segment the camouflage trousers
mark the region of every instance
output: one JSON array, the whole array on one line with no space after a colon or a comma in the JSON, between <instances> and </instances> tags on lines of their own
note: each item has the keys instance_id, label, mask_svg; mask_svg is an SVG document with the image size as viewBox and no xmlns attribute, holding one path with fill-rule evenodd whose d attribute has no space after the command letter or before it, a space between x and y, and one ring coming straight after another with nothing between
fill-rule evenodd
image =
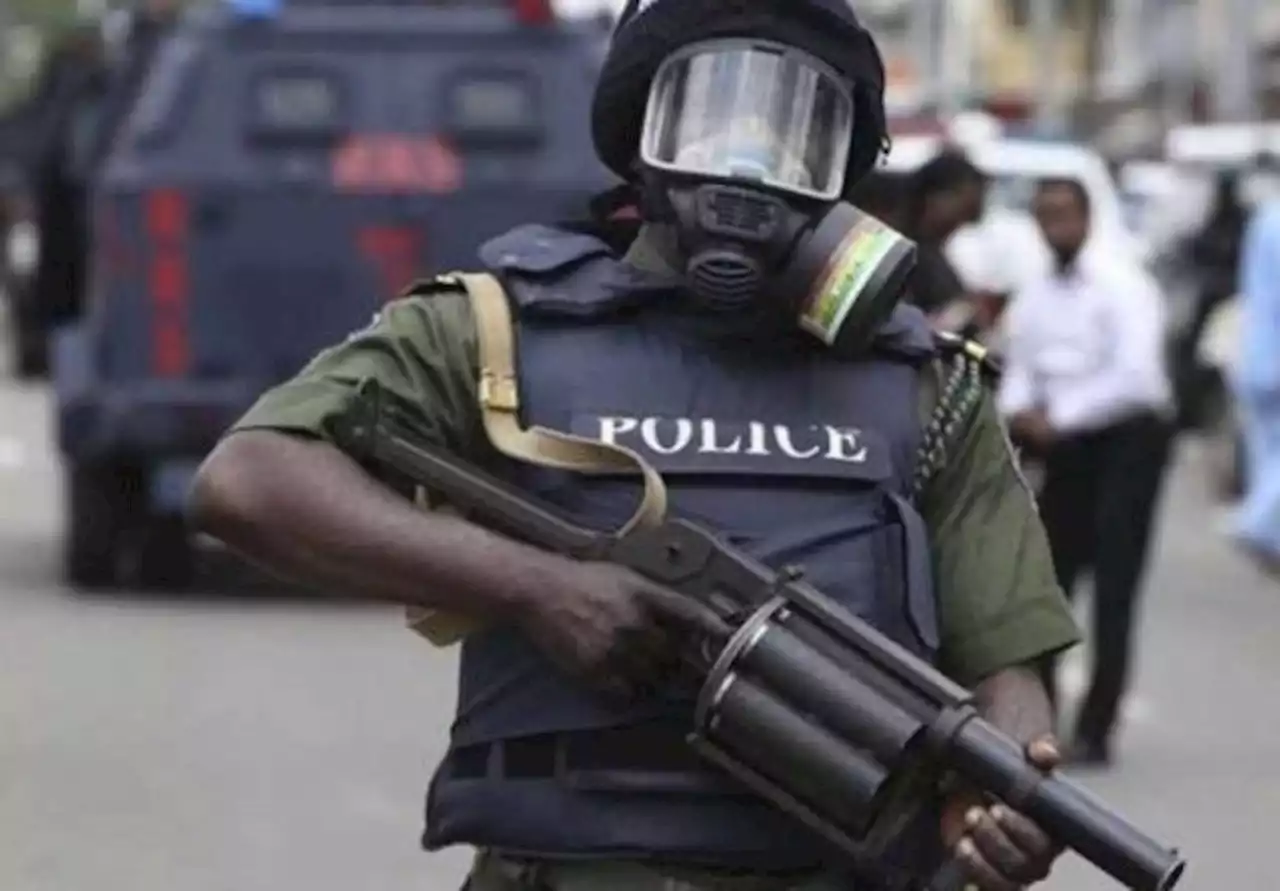
<instances>
[{"instance_id":1,"label":"camouflage trousers","mask_svg":"<svg viewBox=\"0 0 1280 891\"><path fill-rule=\"evenodd\" d=\"M471 873L462 891L854 891L846 881L823 875L788 878L729 874L676 867L612 861L569 863L544 862L529 864L508 860L496 854L481 851L477 856Z\"/></svg>"}]
</instances>

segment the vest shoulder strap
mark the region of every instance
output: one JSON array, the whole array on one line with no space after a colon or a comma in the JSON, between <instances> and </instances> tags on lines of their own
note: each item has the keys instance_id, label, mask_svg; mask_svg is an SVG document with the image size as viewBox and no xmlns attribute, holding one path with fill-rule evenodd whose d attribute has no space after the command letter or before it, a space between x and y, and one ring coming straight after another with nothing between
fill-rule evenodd
<instances>
[{"instance_id":1,"label":"vest shoulder strap","mask_svg":"<svg viewBox=\"0 0 1280 891\"><path fill-rule=\"evenodd\" d=\"M934 335L939 354L945 357L963 356L969 361L976 364L982 377L992 384L998 382L1002 369L998 361L985 346L973 340L951 332L936 331Z\"/></svg>"},{"instance_id":2,"label":"vest shoulder strap","mask_svg":"<svg viewBox=\"0 0 1280 891\"><path fill-rule=\"evenodd\" d=\"M489 274L452 273L410 286L403 296L421 296L462 289L468 296L476 326L479 359L478 400L486 436L498 451L511 459L544 467L581 473L639 472L643 479L643 495L635 512L617 534L623 534L640 525L658 525L667 513L667 491L661 476L637 453L629 449L536 426L526 429L519 422L520 395L516 368L512 319L507 294L497 279ZM448 647L481 628L479 624L470 618L431 609L410 607L407 612L408 627L438 647ZM420 507L447 509L447 505L431 505L429 492L419 491L414 498Z\"/></svg>"},{"instance_id":3,"label":"vest shoulder strap","mask_svg":"<svg viewBox=\"0 0 1280 891\"><path fill-rule=\"evenodd\" d=\"M655 525L663 520L667 506L667 492L661 476L636 452L627 448L536 426L526 429L519 422L520 396L515 357L514 330L508 297L497 279L491 274L456 273L445 277L465 289L470 300L477 330L479 362L478 398L486 435L498 451L510 458L544 467L587 474L596 473L639 472L643 479L644 489L640 503L629 521L618 532L623 534L640 525Z\"/></svg>"}]
</instances>

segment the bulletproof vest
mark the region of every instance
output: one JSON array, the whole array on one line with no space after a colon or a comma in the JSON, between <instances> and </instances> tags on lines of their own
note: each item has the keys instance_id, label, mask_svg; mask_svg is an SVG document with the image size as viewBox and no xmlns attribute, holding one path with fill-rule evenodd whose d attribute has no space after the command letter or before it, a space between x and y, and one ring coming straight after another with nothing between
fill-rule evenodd
<instances>
[{"instance_id":1,"label":"bulletproof vest","mask_svg":"<svg viewBox=\"0 0 1280 891\"><path fill-rule=\"evenodd\" d=\"M921 364L933 356L934 340L920 312L904 306L883 326L870 353L856 360L835 358L816 340L767 351L709 340L689 316L678 280L630 267L593 235L527 225L483 246L480 259L502 280L514 312L522 422L631 447L660 471L668 487L669 514L695 521L770 567L801 566L808 581L917 655L933 661L939 642L926 532L912 501L912 479L922 433L918 391ZM555 776L528 776L502 763L503 744L551 734L663 726L678 734L689 728L694 690L671 690L640 705L615 708L564 676L528 641L511 628L495 627L472 634L462 648L458 710L449 754L433 782L428 804L427 846L465 843L517 853L553 857L654 855L681 862L808 867L825 854L810 832L709 768L694 766L677 773L557 770ZM636 477L572 474L513 462L499 468L508 479L584 525L616 529L631 515L642 489Z\"/></svg>"}]
</instances>

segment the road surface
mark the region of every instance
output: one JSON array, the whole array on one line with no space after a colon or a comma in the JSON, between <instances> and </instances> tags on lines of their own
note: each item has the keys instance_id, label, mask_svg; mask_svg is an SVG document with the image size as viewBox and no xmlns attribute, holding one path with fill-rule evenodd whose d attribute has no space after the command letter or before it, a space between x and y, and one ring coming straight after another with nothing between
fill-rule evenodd
<instances>
[{"instance_id":1,"label":"road surface","mask_svg":"<svg viewBox=\"0 0 1280 891\"><path fill-rule=\"evenodd\" d=\"M59 466L49 438L50 402L44 390L0 381L0 889L7 891L446 891L458 887L466 854L422 855L416 848L423 788L441 748L453 698L454 662L403 630L397 610L339 605L316 606L256 590L215 590L196 596L81 596L58 582ZM1186 450L1169 491L1156 572L1150 585L1139 691L1116 770L1080 778L1157 835L1181 844L1193 862L1184 889L1261 889L1273 886L1273 827L1280 824L1280 784L1274 773L1280 737L1273 711L1280 700L1280 594L1227 551L1213 530L1213 511ZM1081 863L1066 861L1058 870L1050 891L1100 891L1114 886Z\"/></svg>"}]
</instances>

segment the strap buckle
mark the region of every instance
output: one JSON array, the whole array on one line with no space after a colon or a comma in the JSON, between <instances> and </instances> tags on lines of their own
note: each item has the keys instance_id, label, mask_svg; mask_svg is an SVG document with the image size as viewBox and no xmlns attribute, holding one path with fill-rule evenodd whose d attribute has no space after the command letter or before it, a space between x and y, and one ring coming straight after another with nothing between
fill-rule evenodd
<instances>
[{"instance_id":1,"label":"strap buckle","mask_svg":"<svg viewBox=\"0 0 1280 891\"><path fill-rule=\"evenodd\" d=\"M496 373L490 369L481 369L478 384L478 400L484 409L512 414L518 413L519 405L518 384L513 375L505 375Z\"/></svg>"}]
</instances>

